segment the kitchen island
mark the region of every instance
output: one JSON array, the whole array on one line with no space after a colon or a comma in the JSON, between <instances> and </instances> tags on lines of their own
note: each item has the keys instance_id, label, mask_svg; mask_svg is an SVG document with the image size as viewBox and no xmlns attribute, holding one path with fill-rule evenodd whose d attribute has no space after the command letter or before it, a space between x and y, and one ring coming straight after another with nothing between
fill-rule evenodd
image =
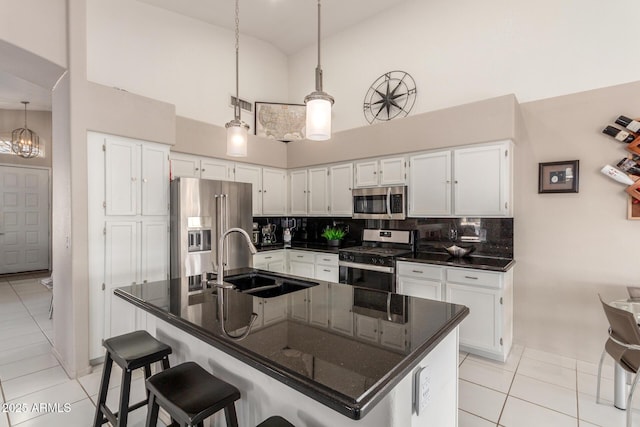
<instances>
[{"instance_id":1,"label":"kitchen island","mask_svg":"<svg viewBox=\"0 0 640 427\"><path fill-rule=\"evenodd\" d=\"M129 286L115 290L121 327L118 333L143 328L173 347L172 364L192 360L241 390L242 398L237 404L240 425L252 426L274 414L284 416L295 425L324 426L360 426L375 427L432 425L451 427L457 426L458 326L470 311L464 306L394 294L383 295L393 307L404 307L400 317L366 307L368 290L334 283L305 279L312 287L273 297L260 297L225 289L226 308L224 313L226 329L237 334L245 330L253 311L259 316L247 338L238 342L223 334L218 321L217 294L221 290L199 287L193 279L183 278ZM229 273L235 275L251 273L253 269L241 269ZM279 275L301 280L295 276Z\"/></svg>"}]
</instances>

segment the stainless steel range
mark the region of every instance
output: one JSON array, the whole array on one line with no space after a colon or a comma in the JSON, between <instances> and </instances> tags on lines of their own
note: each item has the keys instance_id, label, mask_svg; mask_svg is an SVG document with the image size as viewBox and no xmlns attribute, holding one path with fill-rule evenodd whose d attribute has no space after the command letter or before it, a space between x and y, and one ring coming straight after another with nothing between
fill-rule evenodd
<instances>
[{"instance_id":1,"label":"stainless steel range","mask_svg":"<svg viewBox=\"0 0 640 427\"><path fill-rule=\"evenodd\" d=\"M396 230L364 229L363 234L363 246L340 249L339 254L340 282L341 283L389 292L395 292L395 257L414 252L414 231Z\"/></svg>"}]
</instances>

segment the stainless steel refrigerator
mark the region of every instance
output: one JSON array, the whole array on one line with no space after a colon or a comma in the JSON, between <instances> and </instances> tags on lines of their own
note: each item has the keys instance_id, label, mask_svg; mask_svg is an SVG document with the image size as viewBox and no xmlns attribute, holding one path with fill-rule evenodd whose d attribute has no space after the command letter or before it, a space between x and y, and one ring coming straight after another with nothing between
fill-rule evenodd
<instances>
[{"instance_id":1,"label":"stainless steel refrigerator","mask_svg":"<svg viewBox=\"0 0 640 427\"><path fill-rule=\"evenodd\" d=\"M252 184L181 177L171 182L170 189L171 234L170 239L170 270L171 278L185 278L218 271L217 260L217 244L220 234L232 227L239 227L250 233L252 232ZM238 233L233 233L226 238L224 270L252 266L252 255ZM194 278L194 286L199 285L199 281Z\"/></svg>"}]
</instances>

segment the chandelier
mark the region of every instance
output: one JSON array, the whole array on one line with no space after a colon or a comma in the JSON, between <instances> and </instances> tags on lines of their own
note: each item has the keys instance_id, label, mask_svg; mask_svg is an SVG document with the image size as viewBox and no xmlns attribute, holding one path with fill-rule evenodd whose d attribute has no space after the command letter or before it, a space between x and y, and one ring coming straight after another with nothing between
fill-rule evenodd
<instances>
[{"instance_id":1,"label":"chandelier","mask_svg":"<svg viewBox=\"0 0 640 427\"><path fill-rule=\"evenodd\" d=\"M13 130L11 140L12 151L19 156L26 158L33 158L38 156L40 152L39 136L27 127L27 109L28 101L20 101L24 104L25 114L25 118L24 127Z\"/></svg>"}]
</instances>

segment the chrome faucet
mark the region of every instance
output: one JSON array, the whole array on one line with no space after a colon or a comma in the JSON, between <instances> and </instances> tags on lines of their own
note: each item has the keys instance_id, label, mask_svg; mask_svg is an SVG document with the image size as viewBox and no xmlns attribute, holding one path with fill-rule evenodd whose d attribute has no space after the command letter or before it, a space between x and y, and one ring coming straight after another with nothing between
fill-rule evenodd
<instances>
[{"instance_id":1,"label":"chrome faucet","mask_svg":"<svg viewBox=\"0 0 640 427\"><path fill-rule=\"evenodd\" d=\"M227 236L233 232L237 232L243 235L252 255L256 255L257 251L251 240L251 238L247 232L241 228L234 227L227 230L221 235L218 241L217 254L217 259L218 265L215 286L218 288L217 297L218 312L220 317L220 325L223 333L230 339L238 341L247 337L251 330L253 324L258 316L256 313L252 313L247 329L239 336L233 335L227 331L225 326L224 309L225 305L224 302L225 292L233 288L233 285L224 283L224 267L223 260L224 242Z\"/></svg>"}]
</instances>

